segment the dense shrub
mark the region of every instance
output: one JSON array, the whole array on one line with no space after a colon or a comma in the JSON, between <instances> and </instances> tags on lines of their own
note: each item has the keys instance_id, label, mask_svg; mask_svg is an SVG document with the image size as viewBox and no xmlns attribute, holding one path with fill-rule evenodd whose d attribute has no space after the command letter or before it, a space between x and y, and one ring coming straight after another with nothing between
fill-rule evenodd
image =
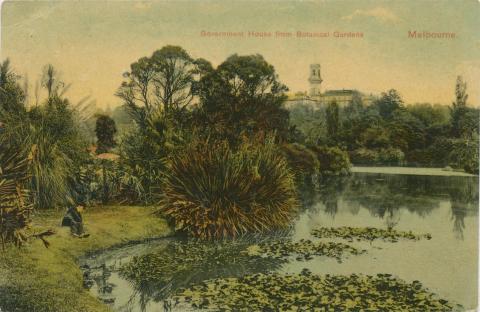
<instances>
[{"instance_id":1,"label":"dense shrub","mask_svg":"<svg viewBox=\"0 0 480 312\"><path fill-rule=\"evenodd\" d=\"M234 153L226 143L208 144L190 144L185 150L172 159L164 186L164 194L160 204L160 212L169 217L174 217L176 228L196 237L205 238L218 238L230 236L236 236L250 232L264 232L287 226L290 222L291 218L297 207L296 194L293 175L288 167L287 163L272 144L260 145L243 145Z\"/></svg>"},{"instance_id":2,"label":"dense shrub","mask_svg":"<svg viewBox=\"0 0 480 312\"><path fill-rule=\"evenodd\" d=\"M352 163L362 165L372 165L377 164L379 156L377 151L375 150L364 148L363 147L357 149L350 152L350 158L352 162Z\"/></svg>"},{"instance_id":3,"label":"dense shrub","mask_svg":"<svg viewBox=\"0 0 480 312\"><path fill-rule=\"evenodd\" d=\"M450 165L450 156L449 156L452 151L454 147L452 139L445 137L438 137L427 149L428 154L431 159L431 165L434 166L442 167Z\"/></svg>"},{"instance_id":4,"label":"dense shrub","mask_svg":"<svg viewBox=\"0 0 480 312\"><path fill-rule=\"evenodd\" d=\"M350 160L348 154L344 151L337 147L311 146L312 151L316 154L318 159L320 163L320 173L326 175L331 175L348 174L351 165Z\"/></svg>"},{"instance_id":5,"label":"dense shrub","mask_svg":"<svg viewBox=\"0 0 480 312\"><path fill-rule=\"evenodd\" d=\"M352 163L360 165L402 165L405 159L405 155L399 148L387 147L389 148L374 149L360 148L355 150L350 153Z\"/></svg>"},{"instance_id":6,"label":"dense shrub","mask_svg":"<svg viewBox=\"0 0 480 312\"><path fill-rule=\"evenodd\" d=\"M400 165L404 162L405 155L401 150L397 148L390 147L388 148L380 149L378 154L379 156L378 161L380 164L387 165Z\"/></svg>"},{"instance_id":7,"label":"dense shrub","mask_svg":"<svg viewBox=\"0 0 480 312\"><path fill-rule=\"evenodd\" d=\"M431 166L433 162L432 156L428 149L417 149L409 151L408 151L405 156L405 160L408 165L417 166Z\"/></svg>"},{"instance_id":8,"label":"dense shrub","mask_svg":"<svg viewBox=\"0 0 480 312\"><path fill-rule=\"evenodd\" d=\"M457 139L452 142L454 147L450 154L451 165L457 168L464 169L467 173L478 174L479 166L479 150L478 135L474 135L473 139Z\"/></svg>"},{"instance_id":9,"label":"dense shrub","mask_svg":"<svg viewBox=\"0 0 480 312\"><path fill-rule=\"evenodd\" d=\"M303 145L296 143L290 144L285 144L281 146L281 153L286 159L290 167L297 176L298 177L310 175L315 175L319 173L320 168L320 164L316 154L314 152Z\"/></svg>"}]
</instances>

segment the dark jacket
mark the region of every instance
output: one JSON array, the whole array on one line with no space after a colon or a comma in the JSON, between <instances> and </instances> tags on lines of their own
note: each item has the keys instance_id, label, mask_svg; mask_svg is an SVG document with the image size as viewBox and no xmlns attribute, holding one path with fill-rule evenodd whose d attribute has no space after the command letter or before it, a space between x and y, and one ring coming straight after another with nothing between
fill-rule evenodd
<instances>
[{"instance_id":1,"label":"dark jacket","mask_svg":"<svg viewBox=\"0 0 480 312\"><path fill-rule=\"evenodd\" d=\"M63 218L62 222L62 226L72 226L73 223L82 223L82 218L81 214L77 211L75 207L70 207L67 212Z\"/></svg>"}]
</instances>

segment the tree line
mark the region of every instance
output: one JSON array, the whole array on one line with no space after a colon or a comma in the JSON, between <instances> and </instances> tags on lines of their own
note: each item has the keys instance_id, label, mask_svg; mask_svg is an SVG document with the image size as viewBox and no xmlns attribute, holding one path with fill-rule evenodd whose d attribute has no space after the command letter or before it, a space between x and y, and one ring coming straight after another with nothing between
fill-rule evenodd
<instances>
[{"instance_id":1,"label":"tree line","mask_svg":"<svg viewBox=\"0 0 480 312\"><path fill-rule=\"evenodd\" d=\"M454 168L464 169L468 172L478 173L478 149L479 109L467 103L468 96L466 82L458 76L455 89L455 99L451 106L427 103L406 105L397 91L393 89L381 94L371 105L365 105L357 94L345 107L339 107L334 100L324 108L316 110L304 105L298 105L291 110L290 118L297 131L297 140L301 142L337 146L348 152L352 163L362 165L400 165L438 167L450 166Z\"/></svg>"}]
</instances>

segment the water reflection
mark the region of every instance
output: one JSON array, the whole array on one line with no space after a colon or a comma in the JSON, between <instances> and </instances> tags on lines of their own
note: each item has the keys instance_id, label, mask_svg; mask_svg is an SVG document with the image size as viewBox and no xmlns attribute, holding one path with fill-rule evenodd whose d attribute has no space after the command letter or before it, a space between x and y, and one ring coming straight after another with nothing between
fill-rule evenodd
<instances>
[{"instance_id":1,"label":"water reflection","mask_svg":"<svg viewBox=\"0 0 480 312\"><path fill-rule=\"evenodd\" d=\"M400 210L404 209L425 219L435 210L439 208L441 202L448 201L451 208L452 229L459 239L463 239L463 232L465 228L464 218L468 214L477 215L479 199L478 190L478 179L474 177L394 175L363 173L357 173L349 177L334 177L323 180L317 190L305 183L300 190L303 206L307 209L313 210L318 203L322 203L325 214L334 219L341 204L343 209L348 211L353 215L357 215L361 207L368 210L370 214L383 220L387 228L393 228L400 222Z\"/></svg>"},{"instance_id":2,"label":"water reflection","mask_svg":"<svg viewBox=\"0 0 480 312\"><path fill-rule=\"evenodd\" d=\"M243 239L210 242L179 240L171 240L158 248L153 248L147 253L135 256L121 266L116 262L103 261L100 259L83 264L85 285L93 290L101 300L111 305L114 310L125 311L147 311L149 306L155 310L170 311L172 303L167 298L181 288L186 288L209 279L229 277L240 277L245 275L278 270L287 260L281 259L252 257L246 256L247 248L253 244L260 243L266 238L251 237ZM117 291L115 283L112 283L111 274L128 282L128 300L123 302L115 302L121 297ZM274 237L285 237L286 233L274 233ZM118 254L116 258L122 258Z\"/></svg>"}]
</instances>

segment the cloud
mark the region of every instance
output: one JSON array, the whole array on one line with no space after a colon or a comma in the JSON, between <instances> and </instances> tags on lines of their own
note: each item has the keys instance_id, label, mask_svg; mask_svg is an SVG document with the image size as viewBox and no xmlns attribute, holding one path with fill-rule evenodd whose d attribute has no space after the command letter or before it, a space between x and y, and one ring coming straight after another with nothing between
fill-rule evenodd
<instances>
[{"instance_id":1,"label":"cloud","mask_svg":"<svg viewBox=\"0 0 480 312\"><path fill-rule=\"evenodd\" d=\"M402 20L391 11L388 9L380 7L378 7L368 10L362 10L360 9L356 10L351 14L347 16L342 17L342 20L346 20L350 21L354 19L361 18L372 18L379 21L383 23L396 23Z\"/></svg>"}]
</instances>

